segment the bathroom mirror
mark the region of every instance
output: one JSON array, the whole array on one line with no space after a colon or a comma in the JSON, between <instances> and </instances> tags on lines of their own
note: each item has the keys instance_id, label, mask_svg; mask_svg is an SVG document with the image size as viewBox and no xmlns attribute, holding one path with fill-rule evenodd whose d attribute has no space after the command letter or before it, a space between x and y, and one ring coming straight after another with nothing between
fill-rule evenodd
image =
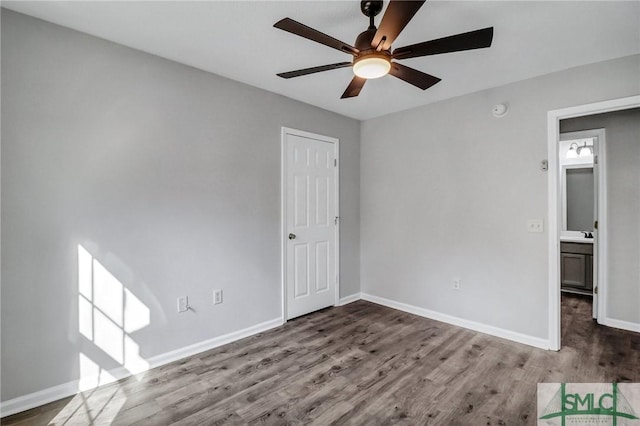
<instances>
[{"instance_id":1,"label":"bathroom mirror","mask_svg":"<svg viewBox=\"0 0 640 426\"><path fill-rule=\"evenodd\" d=\"M593 232L594 218L594 180L593 165L568 165L563 167L562 171L563 191L563 231Z\"/></svg>"}]
</instances>

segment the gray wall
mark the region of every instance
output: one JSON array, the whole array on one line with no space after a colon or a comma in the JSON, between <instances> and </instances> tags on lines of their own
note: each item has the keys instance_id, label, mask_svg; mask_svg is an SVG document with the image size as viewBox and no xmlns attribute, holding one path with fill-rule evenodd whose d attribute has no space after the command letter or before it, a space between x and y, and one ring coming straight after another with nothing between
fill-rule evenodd
<instances>
[{"instance_id":1,"label":"gray wall","mask_svg":"<svg viewBox=\"0 0 640 426\"><path fill-rule=\"evenodd\" d=\"M608 236L606 235L608 250L608 283L607 316L614 319L636 323L640 323L640 108L565 120L560 123L562 132L576 131L602 128L606 129L607 215Z\"/></svg>"},{"instance_id":2,"label":"gray wall","mask_svg":"<svg viewBox=\"0 0 640 426\"><path fill-rule=\"evenodd\" d=\"M2 27L2 401L77 379L80 351L106 369L118 364L78 332L78 244L82 246L150 310L150 324L130 334L144 359L281 316L280 261L280 130L286 126L340 138L341 297L359 292L359 122L267 92L3 9ZM195 312L176 314L176 297L187 294ZM212 290L224 289L224 304L212 307Z\"/></svg>"},{"instance_id":3,"label":"gray wall","mask_svg":"<svg viewBox=\"0 0 640 426\"><path fill-rule=\"evenodd\" d=\"M541 338L548 338L548 233L527 233L526 220L547 218L547 173L540 171L540 162L547 157L547 112L554 109L640 94L640 56L635 56L585 66L515 83L363 122L361 139L361 280L363 292L470 320ZM492 117L492 105L508 102L510 111L501 119ZM453 278L461 278L461 291L452 290Z\"/></svg>"}]
</instances>

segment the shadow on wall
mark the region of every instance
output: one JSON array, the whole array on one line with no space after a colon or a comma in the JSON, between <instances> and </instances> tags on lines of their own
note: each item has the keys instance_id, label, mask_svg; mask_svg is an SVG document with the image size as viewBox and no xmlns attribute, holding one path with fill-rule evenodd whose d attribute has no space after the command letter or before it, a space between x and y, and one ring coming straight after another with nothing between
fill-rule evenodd
<instances>
[{"instance_id":1,"label":"shadow on wall","mask_svg":"<svg viewBox=\"0 0 640 426\"><path fill-rule=\"evenodd\" d=\"M115 381L123 376L134 375L148 370L149 364L140 354L140 348L131 334L150 325L150 309L124 285L82 245L78 245L78 330L81 341L78 363L80 375L79 388L80 393L71 399L51 421L63 423L71 420L87 424L110 423L120 411L127 399L125 393L120 384L99 389L98 387ZM143 376L139 375L135 378L140 381Z\"/></svg>"}]
</instances>

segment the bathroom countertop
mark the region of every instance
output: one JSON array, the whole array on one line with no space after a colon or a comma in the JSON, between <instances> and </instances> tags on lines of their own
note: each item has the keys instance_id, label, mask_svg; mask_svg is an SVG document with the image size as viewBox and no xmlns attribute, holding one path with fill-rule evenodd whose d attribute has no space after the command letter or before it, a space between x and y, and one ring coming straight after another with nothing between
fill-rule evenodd
<instances>
[{"instance_id":1,"label":"bathroom countertop","mask_svg":"<svg viewBox=\"0 0 640 426\"><path fill-rule=\"evenodd\" d=\"M575 237L565 236L561 236L560 239L561 242L573 242L578 243L593 244L593 238Z\"/></svg>"}]
</instances>

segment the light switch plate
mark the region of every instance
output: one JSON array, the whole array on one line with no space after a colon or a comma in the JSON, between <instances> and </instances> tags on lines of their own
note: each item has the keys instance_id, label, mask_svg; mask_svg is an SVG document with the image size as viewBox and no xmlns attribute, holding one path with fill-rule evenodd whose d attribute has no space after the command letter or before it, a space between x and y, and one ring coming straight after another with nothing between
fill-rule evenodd
<instances>
[{"instance_id":1,"label":"light switch plate","mask_svg":"<svg viewBox=\"0 0 640 426\"><path fill-rule=\"evenodd\" d=\"M216 304L221 304L223 301L223 295L222 290L214 290L214 299L213 303Z\"/></svg>"},{"instance_id":2,"label":"light switch plate","mask_svg":"<svg viewBox=\"0 0 640 426\"><path fill-rule=\"evenodd\" d=\"M527 229L529 233L541 233L544 231L543 220L541 219L531 219L533 220L528 220L527 225Z\"/></svg>"},{"instance_id":3,"label":"light switch plate","mask_svg":"<svg viewBox=\"0 0 640 426\"><path fill-rule=\"evenodd\" d=\"M188 311L189 307L188 302L188 297L186 296L181 296L183 297L178 297L177 302L177 312L180 313Z\"/></svg>"}]
</instances>

